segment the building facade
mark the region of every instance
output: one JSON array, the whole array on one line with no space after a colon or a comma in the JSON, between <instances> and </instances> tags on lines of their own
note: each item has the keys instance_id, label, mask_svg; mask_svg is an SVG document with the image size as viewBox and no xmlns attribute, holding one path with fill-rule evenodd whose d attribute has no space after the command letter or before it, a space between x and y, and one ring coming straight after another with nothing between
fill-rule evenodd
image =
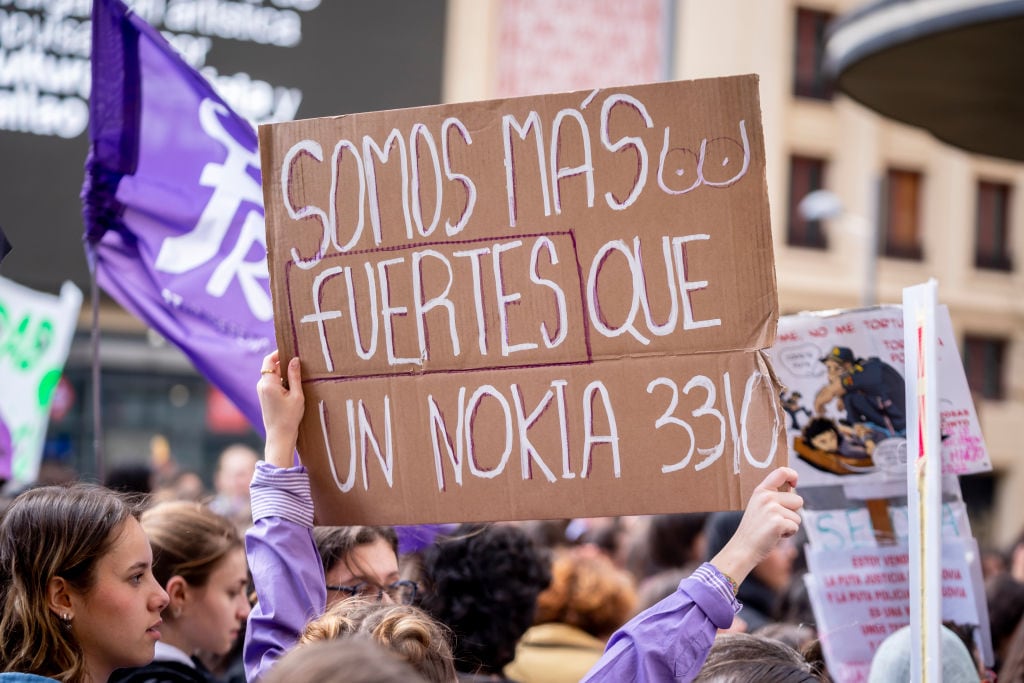
<instances>
[{"instance_id":1,"label":"building facade","mask_svg":"<svg viewBox=\"0 0 1024 683\"><path fill-rule=\"evenodd\" d=\"M819 70L828 21L864 3L851 0L718 0L714 3L677 0L566 2L539 0L449 0L444 83L445 101L463 101L661 80L681 80L747 73L759 74L780 307L782 313L854 307L866 301L898 303L906 286L937 278L940 302L949 307L995 473L961 478L979 539L991 545L1004 545L1021 533L1022 521L1013 503L1024 495L1024 458L1019 457L1015 428L1024 423L1024 218L1020 196L1024 181L1024 165L966 153L940 142L922 130L891 122L833 90ZM841 207L832 217L808 221L797 208L807 193L828 189Z\"/></svg>"}]
</instances>

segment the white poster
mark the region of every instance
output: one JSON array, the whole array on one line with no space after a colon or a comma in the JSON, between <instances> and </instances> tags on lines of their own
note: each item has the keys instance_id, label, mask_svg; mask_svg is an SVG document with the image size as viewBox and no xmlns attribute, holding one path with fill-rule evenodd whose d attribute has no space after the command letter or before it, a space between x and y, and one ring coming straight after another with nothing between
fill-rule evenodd
<instances>
[{"instance_id":1,"label":"white poster","mask_svg":"<svg viewBox=\"0 0 1024 683\"><path fill-rule=\"evenodd\" d=\"M866 681L873 653L887 636L910 623L910 550L904 545L845 550L826 550L807 547L807 558L810 571L805 577L819 635L830 674L837 683L857 683ZM976 541L969 538L957 541L945 540L942 549L941 576L942 620L976 626L975 641L985 660L992 661L986 606Z\"/></svg>"},{"instance_id":2,"label":"white poster","mask_svg":"<svg viewBox=\"0 0 1024 683\"><path fill-rule=\"evenodd\" d=\"M882 306L866 309L781 316L776 343L769 353L784 390L780 398L786 413L792 465L800 474L800 487L843 485L848 495L866 498L905 494L907 413L905 405L903 316L901 306ZM946 307L940 306L937 311L940 420L944 473L960 475L992 470ZM899 484L891 492L878 489L879 484Z\"/></svg>"},{"instance_id":3,"label":"white poster","mask_svg":"<svg viewBox=\"0 0 1024 683\"><path fill-rule=\"evenodd\" d=\"M59 296L38 292L0 277L0 478L23 484L32 483L37 477L54 392L61 377L77 322L83 295L73 283L64 282Z\"/></svg>"}]
</instances>

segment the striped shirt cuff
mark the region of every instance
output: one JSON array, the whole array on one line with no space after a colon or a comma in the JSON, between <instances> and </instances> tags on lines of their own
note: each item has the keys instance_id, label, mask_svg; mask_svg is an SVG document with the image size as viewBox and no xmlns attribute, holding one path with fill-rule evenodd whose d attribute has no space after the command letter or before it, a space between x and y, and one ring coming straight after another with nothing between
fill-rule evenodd
<instances>
[{"instance_id":1,"label":"striped shirt cuff","mask_svg":"<svg viewBox=\"0 0 1024 683\"><path fill-rule=\"evenodd\" d=\"M739 612L742 606L733 593L732 586L728 579L712 564L705 562L693 572L692 577L698 579L707 586L721 594L723 598L730 604L734 614Z\"/></svg>"},{"instance_id":2,"label":"striped shirt cuff","mask_svg":"<svg viewBox=\"0 0 1024 683\"><path fill-rule=\"evenodd\" d=\"M262 519L274 517L284 519L308 528L313 528L314 513L308 472L304 466L298 466L287 468L279 468L259 460L250 487L251 508L254 523Z\"/></svg>"}]
</instances>

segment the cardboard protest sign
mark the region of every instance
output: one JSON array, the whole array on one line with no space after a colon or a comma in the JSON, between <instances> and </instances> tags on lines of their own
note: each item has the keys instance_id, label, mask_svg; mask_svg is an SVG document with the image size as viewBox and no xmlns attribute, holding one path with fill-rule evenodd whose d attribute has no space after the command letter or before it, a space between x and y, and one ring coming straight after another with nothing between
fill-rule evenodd
<instances>
[{"instance_id":1,"label":"cardboard protest sign","mask_svg":"<svg viewBox=\"0 0 1024 683\"><path fill-rule=\"evenodd\" d=\"M800 487L836 485L863 490L862 498L905 493L907 416L905 403L903 314L900 306L881 306L867 309L794 315L780 318L778 338L769 353L780 381L786 388L782 395L791 448L791 465L800 472ZM937 366L943 473L960 475L992 470L946 307L937 308L938 355ZM879 484L898 483L895 492L880 493Z\"/></svg>"},{"instance_id":2,"label":"cardboard protest sign","mask_svg":"<svg viewBox=\"0 0 1024 683\"><path fill-rule=\"evenodd\" d=\"M866 681L873 653L887 636L910 623L910 593L915 590L910 581L910 551L907 545L868 549L830 550L808 547L807 558L810 571L805 578L819 636L830 674L837 683L857 683ZM988 616L977 545L973 538L958 540L945 539L942 546L941 575L941 620L976 626L975 641L985 661L992 661Z\"/></svg>"},{"instance_id":3,"label":"cardboard protest sign","mask_svg":"<svg viewBox=\"0 0 1024 683\"><path fill-rule=\"evenodd\" d=\"M70 282L65 282L58 297L33 290L0 277L0 406L0 479L17 481L21 486L33 482L38 474L53 396L65 364L76 325L82 299L81 291Z\"/></svg>"},{"instance_id":4,"label":"cardboard protest sign","mask_svg":"<svg viewBox=\"0 0 1024 683\"><path fill-rule=\"evenodd\" d=\"M764 169L763 139L755 75L342 116L259 127L271 289L282 361L301 356L306 405L299 441L321 523L397 523L563 517L739 508L768 469L786 460L778 386L762 351L775 339L777 302Z\"/></svg>"}]
</instances>

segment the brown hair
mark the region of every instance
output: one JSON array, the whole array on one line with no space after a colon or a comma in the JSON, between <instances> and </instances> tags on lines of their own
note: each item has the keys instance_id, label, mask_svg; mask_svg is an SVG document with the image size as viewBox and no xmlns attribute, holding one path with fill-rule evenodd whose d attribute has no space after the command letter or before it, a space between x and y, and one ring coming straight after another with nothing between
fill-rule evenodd
<instances>
[{"instance_id":1,"label":"brown hair","mask_svg":"<svg viewBox=\"0 0 1024 683\"><path fill-rule=\"evenodd\" d=\"M163 588L173 576L181 576L189 585L199 587L205 585L218 563L232 550L244 547L241 536L232 522L199 503L186 501L169 501L155 505L143 513L140 521L153 549L153 574Z\"/></svg>"},{"instance_id":2,"label":"brown hair","mask_svg":"<svg viewBox=\"0 0 1024 683\"><path fill-rule=\"evenodd\" d=\"M60 577L79 593L87 593L94 585L96 564L111 548L129 517L137 516L137 512L126 500L110 490L94 485L76 484L68 487L50 486L26 491L17 497L0 520L0 634L0 671L32 673L68 683L82 681L86 674L84 654L70 629L61 626L59 618L48 606L48 584L55 577Z\"/></svg>"},{"instance_id":3,"label":"brown hair","mask_svg":"<svg viewBox=\"0 0 1024 683\"><path fill-rule=\"evenodd\" d=\"M397 557L398 547L398 540L396 532L392 528L384 526L326 526L313 528L313 537L321 558L322 564L325 572L329 571L339 562L345 562L347 567L353 571L362 571L362 568L352 566L348 564L348 556L354 548L383 540L389 544Z\"/></svg>"},{"instance_id":4,"label":"brown hair","mask_svg":"<svg viewBox=\"0 0 1024 683\"><path fill-rule=\"evenodd\" d=\"M776 683L816 683L826 679L816 667L806 661L802 655L782 642L761 636L738 633L725 633L717 636L694 683L737 683L754 680Z\"/></svg>"},{"instance_id":5,"label":"brown hair","mask_svg":"<svg viewBox=\"0 0 1024 683\"><path fill-rule=\"evenodd\" d=\"M369 601L359 598L350 598L334 604L321 616L308 623L300 639L300 645L327 640L347 639L353 637L368 637L403 658L429 681L451 683L456 677L447 630L423 611L413 606Z\"/></svg>"},{"instance_id":6,"label":"brown hair","mask_svg":"<svg viewBox=\"0 0 1024 683\"><path fill-rule=\"evenodd\" d=\"M537 612L535 620L537 624L555 622L568 624L599 638L606 638L624 623L634 612L637 602L637 595L633 579L629 573L617 568L607 556L600 554L589 555L576 550L556 552L552 565L552 579L550 585L537 597Z\"/></svg>"}]
</instances>

